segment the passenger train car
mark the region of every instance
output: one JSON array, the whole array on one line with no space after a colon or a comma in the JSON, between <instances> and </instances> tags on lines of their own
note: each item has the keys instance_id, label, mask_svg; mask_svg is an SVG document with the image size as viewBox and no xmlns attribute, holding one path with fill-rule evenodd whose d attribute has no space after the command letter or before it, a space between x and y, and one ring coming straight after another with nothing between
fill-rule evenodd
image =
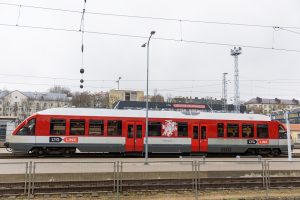
<instances>
[{"instance_id":1,"label":"passenger train car","mask_svg":"<svg viewBox=\"0 0 300 200\"><path fill-rule=\"evenodd\" d=\"M7 138L6 147L11 148L13 152L27 153L42 156L48 154L59 154L70 155L76 152L131 153L131 152L143 154L145 145L145 110L122 110L100 109L76 108L55 108L38 112L29 117L18 126L12 134ZM217 113L208 113L206 112L196 113L168 111L153 111L149 110L148 139L148 148L150 153L216 153L221 154L226 153L271 154L275 155L287 153L287 136L285 127L279 121L271 121L269 117L263 115L251 114Z\"/></svg>"}]
</instances>

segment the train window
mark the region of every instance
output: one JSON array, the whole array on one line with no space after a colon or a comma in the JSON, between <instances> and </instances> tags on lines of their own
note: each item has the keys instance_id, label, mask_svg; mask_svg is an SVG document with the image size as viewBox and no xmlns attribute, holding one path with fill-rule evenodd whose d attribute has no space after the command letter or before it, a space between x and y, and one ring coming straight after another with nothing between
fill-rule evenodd
<instances>
[{"instance_id":1,"label":"train window","mask_svg":"<svg viewBox=\"0 0 300 200\"><path fill-rule=\"evenodd\" d=\"M17 132L17 135L35 135L35 119L31 119L30 121Z\"/></svg>"},{"instance_id":2,"label":"train window","mask_svg":"<svg viewBox=\"0 0 300 200\"><path fill-rule=\"evenodd\" d=\"M136 137L138 138L142 138L142 125L137 125L137 136Z\"/></svg>"},{"instance_id":3,"label":"train window","mask_svg":"<svg viewBox=\"0 0 300 200\"><path fill-rule=\"evenodd\" d=\"M198 139L198 126L193 126L193 139Z\"/></svg>"},{"instance_id":4,"label":"train window","mask_svg":"<svg viewBox=\"0 0 300 200\"><path fill-rule=\"evenodd\" d=\"M239 125L237 124L227 124L227 137L239 137Z\"/></svg>"},{"instance_id":5,"label":"train window","mask_svg":"<svg viewBox=\"0 0 300 200\"><path fill-rule=\"evenodd\" d=\"M70 120L70 135L84 135L85 133L85 121L83 120Z\"/></svg>"},{"instance_id":6,"label":"train window","mask_svg":"<svg viewBox=\"0 0 300 200\"><path fill-rule=\"evenodd\" d=\"M102 136L104 135L104 121L102 120L90 120L89 123L89 135Z\"/></svg>"},{"instance_id":7,"label":"train window","mask_svg":"<svg viewBox=\"0 0 300 200\"><path fill-rule=\"evenodd\" d=\"M260 138L268 138L269 136L268 129L268 125L266 124L258 124L257 127L257 137Z\"/></svg>"},{"instance_id":8,"label":"train window","mask_svg":"<svg viewBox=\"0 0 300 200\"><path fill-rule=\"evenodd\" d=\"M128 138L133 138L134 129L133 125L128 125Z\"/></svg>"},{"instance_id":9,"label":"train window","mask_svg":"<svg viewBox=\"0 0 300 200\"><path fill-rule=\"evenodd\" d=\"M187 137L188 135L188 123L186 122L178 122L178 136L183 137Z\"/></svg>"},{"instance_id":10,"label":"train window","mask_svg":"<svg viewBox=\"0 0 300 200\"><path fill-rule=\"evenodd\" d=\"M224 124L222 123L218 123L217 126L217 131L218 137L224 137Z\"/></svg>"},{"instance_id":11,"label":"train window","mask_svg":"<svg viewBox=\"0 0 300 200\"><path fill-rule=\"evenodd\" d=\"M201 126L201 139L206 139L206 126Z\"/></svg>"},{"instance_id":12,"label":"train window","mask_svg":"<svg viewBox=\"0 0 300 200\"><path fill-rule=\"evenodd\" d=\"M161 136L161 122L149 122L148 126L148 130L149 136Z\"/></svg>"},{"instance_id":13,"label":"train window","mask_svg":"<svg viewBox=\"0 0 300 200\"><path fill-rule=\"evenodd\" d=\"M53 135L65 135L66 133L66 120L62 119L51 119L50 124L50 134Z\"/></svg>"},{"instance_id":14,"label":"train window","mask_svg":"<svg viewBox=\"0 0 300 200\"><path fill-rule=\"evenodd\" d=\"M242 124L242 137L251 138L249 137L254 137L254 125L252 124Z\"/></svg>"},{"instance_id":15,"label":"train window","mask_svg":"<svg viewBox=\"0 0 300 200\"><path fill-rule=\"evenodd\" d=\"M285 129L282 125L279 125L279 138L282 139L287 139L287 133Z\"/></svg>"},{"instance_id":16,"label":"train window","mask_svg":"<svg viewBox=\"0 0 300 200\"><path fill-rule=\"evenodd\" d=\"M108 136L122 136L122 121L120 120L109 120L108 123Z\"/></svg>"}]
</instances>

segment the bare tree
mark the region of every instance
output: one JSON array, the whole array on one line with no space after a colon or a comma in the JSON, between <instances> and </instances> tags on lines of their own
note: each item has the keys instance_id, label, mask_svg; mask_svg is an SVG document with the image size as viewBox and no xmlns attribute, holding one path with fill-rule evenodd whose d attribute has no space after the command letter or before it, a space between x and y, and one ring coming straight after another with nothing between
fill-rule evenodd
<instances>
[{"instance_id":1,"label":"bare tree","mask_svg":"<svg viewBox=\"0 0 300 200\"><path fill-rule=\"evenodd\" d=\"M150 99L151 102L164 102L164 97L160 94L159 94L157 89L154 89L154 94Z\"/></svg>"},{"instance_id":2,"label":"bare tree","mask_svg":"<svg viewBox=\"0 0 300 200\"><path fill-rule=\"evenodd\" d=\"M93 94L94 107L101 108L109 108L109 94L106 92L99 92L101 93L97 93Z\"/></svg>"},{"instance_id":3,"label":"bare tree","mask_svg":"<svg viewBox=\"0 0 300 200\"><path fill-rule=\"evenodd\" d=\"M65 94L69 97L73 96L72 95L71 90L68 88L62 86L56 85L58 86L51 87L49 90L49 92L54 93L58 93Z\"/></svg>"},{"instance_id":4,"label":"bare tree","mask_svg":"<svg viewBox=\"0 0 300 200\"><path fill-rule=\"evenodd\" d=\"M72 105L78 107L93 107L93 95L88 92L77 92L73 94L72 101Z\"/></svg>"}]
</instances>

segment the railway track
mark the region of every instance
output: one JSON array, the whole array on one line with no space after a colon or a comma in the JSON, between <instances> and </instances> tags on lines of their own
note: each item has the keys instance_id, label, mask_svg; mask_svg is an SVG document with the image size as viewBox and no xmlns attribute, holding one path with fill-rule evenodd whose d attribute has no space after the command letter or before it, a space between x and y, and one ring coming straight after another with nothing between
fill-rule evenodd
<instances>
[{"instance_id":1,"label":"railway track","mask_svg":"<svg viewBox=\"0 0 300 200\"><path fill-rule=\"evenodd\" d=\"M35 182L32 190L34 194L42 194L65 193L99 192L113 192L117 190L116 181L110 180L105 180L103 181L72 181L50 182ZM192 190L195 184L194 180L188 179L156 179L152 180L120 180L119 185L119 191L127 192L134 191L155 191L178 190ZM261 177L254 177L250 178L202 178L198 180L198 189L201 190L236 189L254 189L263 188L263 182ZM276 189L277 188L300 188L300 177L270 177L270 188ZM15 183L0 183L0 196L9 195L21 195L26 192L24 183L17 182Z\"/></svg>"}]
</instances>

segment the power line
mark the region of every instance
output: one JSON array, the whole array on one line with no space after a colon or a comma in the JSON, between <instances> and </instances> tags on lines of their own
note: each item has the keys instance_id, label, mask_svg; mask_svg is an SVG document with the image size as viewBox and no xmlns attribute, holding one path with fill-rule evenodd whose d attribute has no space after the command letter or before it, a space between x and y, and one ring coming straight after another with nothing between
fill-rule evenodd
<instances>
[{"instance_id":1,"label":"power line","mask_svg":"<svg viewBox=\"0 0 300 200\"><path fill-rule=\"evenodd\" d=\"M96 12L91 12L85 11L86 14L99 15L107 16L120 17L131 18L144 19L157 20L172 21L183 22L198 23L215 24L220 25L241 26L255 27L266 28L272 28L276 27L285 28L300 29L300 27L296 26L281 26L275 25L277 26L271 25L266 25L254 24L242 23L222 22L215 21L199 20L172 18L154 17L148 16L135 15L117 14L112 13ZM2 2L4 3L0 3L0 5L16 6L20 6L28 8L39 9L56 11L73 13L82 14L82 11L65 9L47 7L18 4L8 3Z\"/></svg>"},{"instance_id":2,"label":"power line","mask_svg":"<svg viewBox=\"0 0 300 200\"><path fill-rule=\"evenodd\" d=\"M171 38L155 37L154 40L168 41L179 42L191 43L209 45L223 46L227 46L231 47L234 46L238 46L246 48L260 49L269 50L283 51L290 52L295 52L300 53L300 50L294 49L274 48L270 47L258 46L245 45L239 44L221 43L213 42L209 42L193 40L184 40ZM0 26L16 27L21 28L37 29L46 30L60 31L71 32L80 32L79 30L71 29L60 28L46 27L38 26L20 25L16 26L16 25L1 23ZM113 33L106 32L88 31L86 30L83 32L91 34L106 35L113 36L126 37L143 39L147 39L149 37L138 35L125 34Z\"/></svg>"},{"instance_id":3,"label":"power line","mask_svg":"<svg viewBox=\"0 0 300 200\"><path fill-rule=\"evenodd\" d=\"M25 75L17 74L12 74L0 73L0 76L10 76L15 77L34 78L46 79L59 80L63 80L78 81L78 78L68 78L62 77L42 76ZM218 82L221 80L217 79L169 79L154 79L148 81L157 82ZM300 79L246 79L242 79L239 81L246 82L254 82L252 81L259 82L270 82L273 84L277 82L281 84L284 84L280 82L283 81L288 81L288 83L296 83L300 82ZM102 82L115 82L115 79L86 79L86 81L93 82L97 82L95 81ZM127 82L144 82L147 80L137 79L122 79L122 81Z\"/></svg>"}]
</instances>

